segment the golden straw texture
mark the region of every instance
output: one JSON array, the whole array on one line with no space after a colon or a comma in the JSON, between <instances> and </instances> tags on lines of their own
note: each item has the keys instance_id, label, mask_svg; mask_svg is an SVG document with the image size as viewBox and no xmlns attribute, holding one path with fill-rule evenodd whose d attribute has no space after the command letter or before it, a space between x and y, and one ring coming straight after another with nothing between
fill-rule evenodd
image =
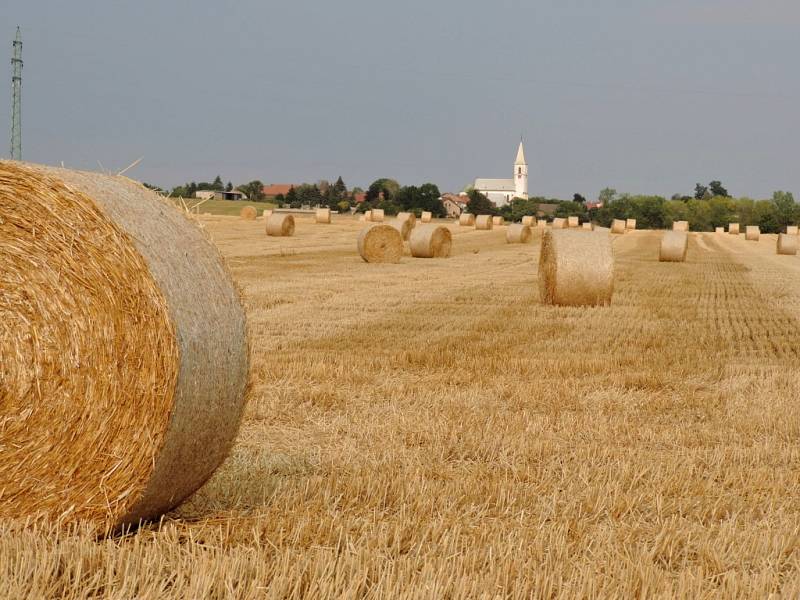
<instances>
[{"instance_id":1,"label":"golden straw texture","mask_svg":"<svg viewBox=\"0 0 800 600\"><path fill-rule=\"evenodd\" d=\"M494 216L492 220L493 224L493 226L504 226L505 224L504 218L501 216Z\"/></svg>"},{"instance_id":2,"label":"golden straw texture","mask_svg":"<svg viewBox=\"0 0 800 600\"><path fill-rule=\"evenodd\" d=\"M0 433L0 518L26 518L86 522L101 533L159 516L184 500L208 479L227 454L237 432L244 403L248 365L246 326L242 304L218 253L199 229L155 194L126 178L11 162L0 162Z\"/></svg>"},{"instance_id":3,"label":"golden straw texture","mask_svg":"<svg viewBox=\"0 0 800 600\"><path fill-rule=\"evenodd\" d=\"M798 236L789 234L779 234L778 237L776 247L777 254L782 255L796 255L798 250Z\"/></svg>"},{"instance_id":4,"label":"golden straw texture","mask_svg":"<svg viewBox=\"0 0 800 600\"><path fill-rule=\"evenodd\" d=\"M612 221L611 230L611 234L625 234L625 229L626 221L621 219L615 219Z\"/></svg>"},{"instance_id":5,"label":"golden straw texture","mask_svg":"<svg viewBox=\"0 0 800 600\"><path fill-rule=\"evenodd\" d=\"M490 215L478 215L475 220L475 230L493 230L493 217Z\"/></svg>"},{"instance_id":6,"label":"golden straw texture","mask_svg":"<svg viewBox=\"0 0 800 600\"><path fill-rule=\"evenodd\" d=\"M758 226L746 226L745 233L745 239L748 241L758 241L760 236L760 230Z\"/></svg>"},{"instance_id":7,"label":"golden straw texture","mask_svg":"<svg viewBox=\"0 0 800 600\"><path fill-rule=\"evenodd\" d=\"M458 222L460 226L475 226L475 216L469 213L462 213L459 217Z\"/></svg>"},{"instance_id":8,"label":"golden straw texture","mask_svg":"<svg viewBox=\"0 0 800 600\"><path fill-rule=\"evenodd\" d=\"M385 217L384 210L382 209L372 209L369 213L369 220L372 222L383 222Z\"/></svg>"},{"instance_id":9,"label":"golden straw texture","mask_svg":"<svg viewBox=\"0 0 800 600\"><path fill-rule=\"evenodd\" d=\"M729 234L734 235L739 235L740 233L740 224L738 223L730 223L728 229Z\"/></svg>"},{"instance_id":10,"label":"golden straw texture","mask_svg":"<svg viewBox=\"0 0 800 600\"><path fill-rule=\"evenodd\" d=\"M672 230L675 231L679 231L688 232L689 230L689 225L688 221L675 221L674 223L673 221L673 226Z\"/></svg>"},{"instance_id":11,"label":"golden straw texture","mask_svg":"<svg viewBox=\"0 0 800 600\"><path fill-rule=\"evenodd\" d=\"M422 211L420 219L422 223L430 223L432 219L432 213L428 211Z\"/></svg>"},{"instance_id":12,"label":"golden straw texture","mask_svg":"<svg viewBox=\"0 0 800 600\"><path fill-rule=\"evenodd\" d=\"M577 216L569 216L568 219L568 227L572 228L576 228L580 226L579 217Z\"/></svg>"},{"instance_id":13,"label":"golden straw texture","mask_svg":"<svg viewBox=\"0 0 800 600\"><path fill-rule=\"evenodd\" d=\"M794 225L788 225L786 229L786 233L789 235L798 235L798 226Z\"/></svg>"},{"instance_id":14,"label":"golden straw texture","mask_svg":"<svg viewBox=\"0 0 800 600\"><path fill-rule=\"evenodd\" d=\"M410 212L398 212L396 219L400 221L405 220L410 220L412 228L416 226L416 217L414 213Z\"/></svg>"},{"instance_id":15,"label":"golden straw texture","mask_svg":"<svg viewBox=\"0 0 800 600\"><path fill-rule=\"evenodd\" d=\"M590 222L584 222L582 225L582 229L585 230L592 231L594 228L594 224Z\"/></svg>"},{"instance_id":16,"label":"golden straw texture","mask_svg":"<svg viewBox=\"0 0 800 600\"><path fill-rule=\"evenodd\" d=\"M268 236L283 237L288 237L293 235L295 230L295 223L294 218L291 214L281 213L274 213L267 219L266 226L266 233Z\"/></svg>"},{"instance_id":17,"label":"golden straw texture","mask_svg":"<svg viewBox=\"0 0 800 600\"><path fill-rule=\"evenodd\" d=\"M665 231L662 236L659 253L659 261L664 262L684 262L686 257L688 246L688 233L684 231L676 231Z\"/></svg>"},{"instance_id":18,"label":"golden straw texture","mask_svg":"<svg viewBox=\"0 0 800 600\"><path fill-rule=\"evenodd\" d=\"M433 224L427 224L416 228L412 231L409 244L412 256L419 258L446 258L450 256L452 245L452 235L450 231L447 227Z\"/></svg>"},{"instance_id":19,"label":"golden straw texture","mask_svg":"<svg viewBox=\"0 0 800 600\"><path fill-rule=\"evenodd\" d=\"M537 225L537 221L535 216L527 215L522 217L522 224L528 226L533 227Z\"/></svg>"},{"instance_id":20,"label":"golden straw texture","mask_svg":"<svg viewBox=\"0 0 800 600\"><path fill-rule=\"evenodd\" d=\"M315 222L319 224L331 224L331 212L330 208L318 208L315 213Z\"/></svg>"},{"instance_id":21,"label":"golden straw texture","mask_svg":"<svg viewBox=\"0 0 800 600\"><path fill-rule=\"evenodd\" d=\"M721 234L725 233L725 228L723 227L716 227L715 229L715 233L717 234Z\"/></svg>"},{"instance_id":22,"label":"golden straw texture","mask_svg":"<svg viewBox=\"0 0 800 600\"><path fill-rule=\"evenodd\" d=\"M262 218L263 217L265 221L273 214L273 210L271 209L265 209L262 214Z\"/></svg>"},{"instance_id":23,"label":"golden straw texture","mask_svg":"<svg viewBox=\"0 0 800 600\"><path fill-rule=\"evenodd\" d=\"M614 261L609 233L599 231L590 233L572 230L549 230L544 233L542 241L539 265L539 287L541 301L545 304L569 306L583 306L606 305L611 303L614 286Z\"/></svg>"},{"instance_id":24,"label":"golden straw texture","mask_svg":"<svg viewBox=\"0 0 800 600\"><path fill-rule=\"evenodd\" d=\"M629 230L636 230L637 223L636 219L627 219L626 222L626 229Z\"/></svg>"},{"instance_id":25,"label":"golden straw texture","mask_svg":"<svg viewBox=\"0 0 800 600\"><path fill-rule=\"evenodd\" d=\"M366 210L362 216L364 218L359 220L369 222L371 221L371 215L372 211L370 210Z\"/></svg>"},{"instance_id":26,"label":"golden straw texture","mask_svg":"<svg viewBox=\"0 0 800 600\"><path fill-rule=\"evenodd\" d=\"M370 263L399 263L403 252L403 241L400 232L392 226L387 224L376 224L364 228L359 235L357 242L358 252L364 261Z\"/></svg>"},{"instance_id":27,"label":"golden straw texture","mask_svg":"<svg viewBox=\"0 0 800 600\"><path fill-rule=\"evenodd\" d=\"M257 209L251 206L246 206L241 209L240 214L240 218L247 220L255 220L257 217Z\"/></svg>"},{"instance_id":28,"label":"golden straw texture","mask_svg":"<svg viewBox=\"0 0 800 600\"><path fill-rule=\"evenodd\" d=\"M396 229L401 235L402 241L407 241L411 233L414 228L414 224L412 220L408 219L393 219L389 224Z\"/></svg>"},{"instance_id":29,"label":"golden straw texture","mask_svg":"<svg viewBox=\"0 0 800 600\"><path fill-rule=\"evenodd\" d=\"M552 228L557 229L564 229L568 227L568 223L566 219L562 218L555 218L552 223Z\"/></svg>"},{"instance_id":30,"label":"golden straw texture","mask_svg":"<svg viewBox=\"0 0 800 600\"><path fill-rule=\"evenodd\" d=\"M520 223L513 223L508 228L506 234L506 239L507 243L527 243L531 241L532 235L531 226Z\"/></svg>"}]
</instances>

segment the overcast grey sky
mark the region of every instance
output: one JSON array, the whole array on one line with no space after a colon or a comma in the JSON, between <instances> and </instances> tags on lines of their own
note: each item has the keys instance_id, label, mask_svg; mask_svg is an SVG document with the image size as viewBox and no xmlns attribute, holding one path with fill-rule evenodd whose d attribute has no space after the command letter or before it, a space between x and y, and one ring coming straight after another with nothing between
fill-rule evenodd
<instances>
[{"instance_id":1,"label":"overcast grey sky","mask_svg":"<svg viewBox=\"0 0 800 600\"><path fill-rule=\"evenodd\" d=\"M257 1L72 1L0 0L6 110L0 110L1 156L9 156L11 43L17 23L23 30L23 155L26 160L82 168L121 168L143 155L145 159L129 175L164 187L221 176L227 181L302 182L343 177L348 185L365 186L378 177L392 177L407 185L435 181L443 191L457 191L475 177L510 177L519 135L525 135L531 194L566 197L577 191L594 198L605 185L633 193L690 193L695 182L720 178L733 194L766 197L778 188L800 193L797 134L800 123L800 4L795 0L427 0Z\"/></svg>"}]
</instances>

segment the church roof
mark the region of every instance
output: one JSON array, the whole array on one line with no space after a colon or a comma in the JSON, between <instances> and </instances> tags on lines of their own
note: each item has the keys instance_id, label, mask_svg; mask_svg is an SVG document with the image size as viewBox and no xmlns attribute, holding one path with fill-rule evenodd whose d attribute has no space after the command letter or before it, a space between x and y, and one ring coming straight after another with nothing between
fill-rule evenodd
<instances>
[{"instance_id":1,"label":"church roof","mask_svg":"<svg viewBox=\"0 0 800 600\"><path fill-rule=\"evenodd\" d=\"M481 191L510 192L515 192L516 188L514 179L487 179L477 178L474 183L474 189Z\"/></svg>"},{"instance_id":2,"label":"church roof","mask_svg":"<svg viewBox=\"0 0 800 600\"><path fill-rule=\"evenodd\" d=\"M515 166L522 165L527 165L524 154L524 149L522 140L521 139L519 146L515 162Z\"/></svg>"}]
</instances>

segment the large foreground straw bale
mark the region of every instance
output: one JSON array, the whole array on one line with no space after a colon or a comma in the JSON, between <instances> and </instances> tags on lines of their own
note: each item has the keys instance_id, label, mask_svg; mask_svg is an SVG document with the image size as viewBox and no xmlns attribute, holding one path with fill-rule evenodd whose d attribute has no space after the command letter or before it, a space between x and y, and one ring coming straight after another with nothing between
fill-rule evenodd
<instances>
[{"instance_id":1,"label":"large foreground straw bale","mask_svg":"<svg viewBox=\"0 0 800 600\"><path fill-rule=\"evenodd\" d=\"M684 231L676 231L665 231L660 244L659 261L664 262L684 262L686 257L688 246L688 233Z\"/></svg>"},{"instance_id":2,"label":"large foreground straw bale","mask_svg":"<svg viewBox=\"0 0 800 600\"><path fill-rule=\"evenodd\" d=\"M746 226L745 233L745 240L750 241L758 241L760 236L760 228L757 226Z\"/></svg>"},{"instance_id":3,"label":"large foreground straw bale","mask_svg":"<svg viewBox=\"0 0 800 600\"><path fill-rule=\"evenodd\" d=\"M580 224L579 217L577 216L569 216L568 219L568 227L571 228L578 228Z\"/></svg>"},{"instance_id":4,"label":"large foreground straw bale","mask_svg":"<svg viewBox=\"0 0 800 600\"><path fill-rule=\"evenodd\" d=\"M430 223L432 220L432 213L428 211L423 211L421 214L420 221L423 223Z\"/></svg>"},{"instance_id":5,"label":"large foreground straw bale","mask_svg":"<svg viewBox=\"0 0 800 600\"><path fill-rule=\"evenodd\" d=\"M630 219L626 219L626 229L629 230L636 230L637 226L637 222L636 219L632 219L628 218Z\"/></svg>"},{"instance_id":6,"label":"large foreground straw bale","mask_svg":"<svg viewBox=\"0 0 800 600\"><path fill-rule=\"evenodd\" d=\"M798 236L789 234L779 234L777 241L777 245L776 250L778 255L796 255L798 251Z\"/></svg>"},{"instance_id":7,"label":"large foreground straw bale","mask_svg":"<svg viewBox=\"0 0 800 600\"><path fill-rule=\"evenodd\" d=\"M610 304L613 293L614 281L614 261L609 233L603 232L585 232L573 230L547 230L544 234L541 247L539 266L539 286L541 301L546 304L573 306L606 305Z\"/></svg>"},{"instance_id":8,"label":"large foreground straw bale","mask_svg":"<svg viewBox=\"0 0 800 600\"><path fill-rule=\"evenodd\" d=\"M529 243L532 237L532 231L530 226L520 223L513 223L507 228L506 237L507 243Z\"/></svg>"},{"instance_id":9,"label":"large foreground straw bale","mask_svg":"<svg viewBox=\"0 0 800 600\"><path fill-rule=\"evenodd\" d=\"M552 228L557 229L564 229L568 227L568 224L567 219L561 218L554 218L552 224Z\"/></svg>"},{"instance_id":10,"label":"large foreground straw bale","mask_svg":"<svg viewBox=\"0 0 800 600\"><path fill-rule=\"evenodd\" d=\"M370 263L399 263L403 252L403 240L399 231L393 226L386 224L373 224L363 229L359 235L357 242L358 251L364 261Z\"/></svg>"},{"instance_id":11,"label":"large foreground straw bale","mask_svg":"<svg viewBox=\"0 0 800 600\"><path fill-rule=\"evenodd\" d=\"M626 229L625 226L627 221L620 219L614 219L611 226L611 230L610 230L612 234L624 234Z\"/></svg>"},{"instance_id":12,"label":"large foreground straw bale","mask_svg":"<svg viewBox=\"0 0 800 600\"><path fill-rule=\"evenodd\" d=\"M478 215L475 220L475 226L476 230L493 230L493 217L490 215Z\"/></svg>"},{"instance_id":13,"label":"large foreground straw bale","mask_svg":"<svg viewBox=\"0 0 800 600\"><path fill-rule=\"evenodd\" d=\"M682 220L673 222L672 230L676 231L689 232L689 225L688 221Z\"/></svg>"},{"instance_id":14,"label":"large foreground straw bale","mask_svg":"<svg viewBox=\"0 0 800 600\"><path fill-rule=\"evenodd\" d=\"M498 226L504 226L505 224L504 218L501 216L495 216L492 218L493 226L497 227Z\"/></svg>"},{"instance_id":15,"label":"large foreground straw bale","mask_svg":"<svg viewBox=\"0 0 800 600\"><path fill-rule=\"evenodd\" d=\"M460 226L475 226L475 216L469 213L462 213L459 217L458 222Z\"/></svg>"},{"instance_id":16,"label":"large foreground straw bale","mask_svg":"<svg viewBox=\"0 0 800 600\"><path fill-rule=\"evenodd\" d=\"M295 223L294 218L292 215L284 213L273 213L267 220L265 228L267 236L282 237L288 237L293 235L295 230Z\"/></svg>"},{"instance_id":17,"label":"large foreground straw bale","mask_svg":"<svg viewBox=\"0 0 800 600\"><path fill-rule=\"evenodd\" d=\"M738 223L729 223L728 232L729 234L734 235L739 235L740 233L740 224Z\"/></svg>"},{"instance_id":18,"label":"large foreground straw bale","mask_svg":"<svg viewBox=\"0 0 800 600\"><path fill-rule=\"evenodd\" d=\"M397 229L400 234L403 241L407 241L411 233L414 228L413 222L409 219L398 219L396 218L389 222L390 225L396 229Z\"/></svg>"},{"instance_id":19,"label":"large foreground straw bale","mask_svg":"<svg viewBox=\"0 0 800 600\"><path fill-rule=\"evenodd\" d=\"M383 222L385 218L385 214L383 209L373 209L368 211L369 215L369 220L372 222Z\"/></svg>"},{"instance_id":20,"label":"large foreground straw bale","mask_svg":"<svg viewBox=\"0 0 800 600\"><path fill-rule=\"evenodd\" d=\"M246 322L239 296L218 253L200 229L156 195L127 178L12 162L0 162L0 423L0 520L24 518L86 522L100 534L161 515L183 501L205 482L228 454L242 416L248 369Z\"/></svg>"},{"instance_id":21,"label":"large foreground straw bale","mask_svg":"<svg viewBox=\"0 0 800 600\"><path fill-rule=\"evenodd\" d=\"M413 257L422 258L446 258L450 256L452 244L452 235L449 229L444 226L432 224L427 224L415 228L411 233L409 245Z\"/></svg>"},{"instance_id":22,"label":"large foreground straw bale","mask_svg":"<svg viewBox=\"0 0 800 600\"><path fill-rule=\"evenodd\" d=\"M315 213L315 222L319 224L331 224L331 212L330 208L318 208Z\"/></svg>"},{"instance_id":23,"label":"large foreground straw bale","mask_svg":"<svg viewBox=\"0 0 800 600\"><path fill-rule=\"evenodd\" d=\"M798 226L794 225L796 226L789 225L786 229L786 233L789 235L798 235Z\"/></svg>"},{"instance_id":24,"label":"large foreground straw bale","mask_svg":"<svg viewBox=\"0 0 800 600\"><path fill-rule=\"evenodd\" d=\"M522 217L522 224L531 227L533 227L537 225L537 221L535 216L528 215Z\"/></svg>"},{"instance_id":25,"label":"large foreground straw bale","mask_svg":"<svg viewBox=\"0 0 800 600\"><path fill-rule=\"evenodd\" d=\"M240 211L240 218L246 220L255 220L257 217L257 211L255 207L249 206L244 206Z\"/></svg>"}]
</instances>

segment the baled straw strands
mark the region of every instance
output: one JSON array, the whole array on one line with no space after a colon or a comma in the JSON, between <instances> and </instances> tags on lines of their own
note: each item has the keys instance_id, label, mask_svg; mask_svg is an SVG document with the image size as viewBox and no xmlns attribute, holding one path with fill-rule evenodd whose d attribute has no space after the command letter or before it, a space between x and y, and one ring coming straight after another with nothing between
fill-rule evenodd
<instances>
[{"instance_id":1,"label":"baled straw strands","mask_svg":"<svg viewBox=\"0 0 800 600\"><path fill-rule=\"evenodd\" d=\"M536 217L534 216L526 215L528 216L523 216L521 221L523 225L528 225L526 226L532 227L537 225Z\"/></svg>"},{"instance_id":2,"label":"baled straw strands","mask_svg":"<svg viewBox=\"0 0 800 600\"><path fill-rule=\"evenodd\" d=\"M786 229L786 233L789 235L798 235L798 226L794 225L788 225Z\"/></svg>"},{"instance_id":3,"label":"baled straw strands","mask_svg":"<svg viewBox=\"0 0 800 600\"><path fill-rule=\"evenodd\" d=\"M678 231L689 232L689 225L688 221L683 220L681 221L677 221L673 222L673 226L672 231Z\"/></svg>"},{"instance_id":4,"label":"baled straw strands","mask_svg":"<svg viewBox=\"0 0 800 600\"><path fill-rule=\"evenodd\" d=\"M637 225L637 221L636 219L632 219L628 218L630 219L626 219L626 229L629 230L636 230Z\"/></svg>"},{"instance_id":5,"label":"baled straw strands","mask_svg":"<svg viewBox=\"0 0 800 600\"><path fill-rule=\"evenodd\" d=\"M263 217L265 221L273 214L273 210L271 209L265 209L262 214L262 218Z\"/></svg>"},{"instance_id":6,"label":"baled straw strands","mask_svg":"<svg viewBox=\"0 0 800 600\"><path fill-rule=\"evenodd\" d=\"M490 215L478 215L475 220L475 230L493 230L493 217Z\"/></svg>"},{"instance_id":7,"label":"baled straw strands","mask_svg":"<svg viewBox=\"0 0 800 600\"><path fill-rule=\"evenodd\" d=\"M504 226L505 224L504 218L501 216L495 216L492 218L493 226Z\"/></svg>"},{"instance_id":8,"label":"baled straw strands","mask_svg":"<svg viewBox=\"0 0 800 600\"><path fill-rule=\"evenodd\" d=\"M249 206L244 206L240 211L240 218L246 220L255 220L257 217L257 211L255 207Z\"/></svg>"},{"instance_id":9,"label":"baled straw strands","mask_svg":"<svg viewBox=\"0 0 800 600\"><path fill-rule=\"evenodd\" d=\"M331 212L330 208L318 208L315 213L315 222L318 224L331 224Z\"/></svg>"},{"instance_id":10,"label":"baled straw strands","mask_svg":"<svg viewBox=\"0 0 800 600\"><path fill-rule=\"evenodd\" d=\"M421 214L420 221L423 223L430 223L432 219L432 213L428 211L423 211Z\"/></svg>"},{"instance_id":11,"label":"baled straw strands","mask_svg":"<svg viewBox=\"0 0 800 600\"><path fill-rule=\"evenodd\" d=\"M397 229L400 234L403 241L407 241L411 233L414 228L414 222L409 219L393 219L389 224L396 229Z\"/></svg>"},{"instance_id":12,"label":"baled straw strands","mask_svg":"<svg viewBox=\"0 0 800 600\"><path fill-rule=\"evenodd\" d=\"M590 233L573 230L549 230L544 233L541 248L539 267L539 284L540 296L543 303L568 306L589 306L610 304L612 298L614 285L614 261L609 233L599 231Z\"/></svg>"},{"instance_id":13,"label":"baled straw strands","mask_svg":"<svg viewBox=\"0 0 800 600\"><path fill-rule=\"evenodd\" d=\"M591 231L595 228L594 227L593 223L589 222L584 222L582 225L582 229L585 230Z\"/></svg>"},{"instance_id":14,"label":"baled straw strands","mask_svg":"<svg viewBox=\"0 0 800 600\"><path fill-rule=\"evenodd\" d=\"M715 229L715 233L718 234L724 234L725 232L725 228L723 227L716 227Z\"/></svg>"},{"instance_id":15,"label":"baled straw strands","mask_svg":"<svg viewBox=\"0 0 800 600\"><path fill-rule=\"evenodd\" d=\"M729 223L728 229L728 233L732 235L739 235L740 233L740 224L738 223Z\"/></svg>"},{"instance_id":16,"label":"baled straw strands","mask_svg":"<svg viewBox=\"0 0 800 600\"><path fill-rule=\"evenodd\" d=\"M475 226L475 216L469 213L462 213L459 217L458 222L460 226Z\"/></svg>"},{"instance_id":17,"label":"baled straw strands","mask_svg":"<svg viewBox=\"0 0 800 600\"><path fill-rule=\"evenodd\" d=\"M568 219L568 227L571 228L576 228L580 226L579 217L577 216L569 216Z\"/></svg>"},{"instance_id":18,"label":"baled straw strands","mask_svg":"<svg viewBox=\"0 0 800 600\"><path fill-rule=\"evenodd\" d=\"M776 250L777 254L782 255L796 255L798 251L798 236L789 234L779 234L777 239Z\"/></svg>"},{"instance_id":19,"label":"baled straw strands","mask_svg":"<svg viewBox=\"0 0 800 600\"><path fill-rule=\"evenodd\" d=\"M757 226L746 226L745 233L745 240L750 241L758 241L760 236L760 228Z\"/></svg>"},{"instance_id":20,"label":"baled straw strands","mask_svg":"<svg viewBox=\"0 0 800 600\"><path fill-rule=\"evenodd\" d=\"M536 224L538 228L543 228L547 227L547 223L546 219L540 219Z\"/></svg>"},{"instance_id":21,"label":"baled straw strands","mask_svg":"<svg viewBox=\"0 0 800 600\"><path fill-rule=\"evenodd\" d=\"M155 194L127 178L12 162L0 162L0 309L4 332L0 337L0 402L3 416L0 431L0 519L24 518L86 522L102 534L164 514L192 494L207 480L229 452L242 416L248 369L246 320L240 299L219 254L200 229Z\"/></svg>"},{"instance_id":22,"label":"baled straw strands","mask_svg":"<svg viewBox=\"0 0 800 600\"><path fill-rule=\"evenodd\" d=\"M450 231L447 227L433 224L428 224L415 228L411 233L409 244L412 256L419 258L446 258L450 256L452 244L452 235Z\"/></svg>"},{"instance_id":23,"label":"baled straw strands","mask_svg":"<svg viewBox=\"0 0 800 600\"><path fill-rule=\"evenodd\" d=\"M532 237L532 231L530 226L520 223L513 223L508 228L506 234L506 239L507 243L529 243Z\"/></svg>"},{"instance_id":24,"label":"baled straw strands","mask_svg":"<svg viewBox=\"0 0 800 600\"><path fill-rule=\"evenodd\" d=\"M621 219L613 219L611 227L611 234L624 234L626 229L625 230L626 221Z\"/></svg>"},{"instance_id":25,"label":"baled straw strands","mask_svg":"<svg viewBox=\"0 0 800 600\"><path fill-rule=\"evenodd\" d=\"M281 237L288 237L293 235L295 230L295 223L294 218L292 215L284 213L274 213L269 218L266 223L265 229L268 236Z\"/></svg>"},{"instance_id":26,"label":"baled straw strands","mask_svg":"<svg viewBox=\"0 0 800 600\"><path fill-rule=\"evenodd\" d=\"M396 219L399 220L410 220L412 228L416 225L416 217L414 213L410 212L398 212Z\"/></svg>"},{"instance_id":27,"label":"baled straw strands","mask_svg":"<svg viewBox=\"0 0 800 600\"><path fill-rule=\"evenodd\" d=\"M665 231L662 236L659 253L659 262L684 262L686 257L688 246L688 233L684 231L676 231Z\"/></svg>"},{"instance_id":28,"label":"baled straw strands","mask_svg":"<svg viewBox=\"0 0 800 600\"><path fill-rule=\"evenodd\" d=\"M369 220L372 222L383 222L385 217L383 209L373 209L370 211L368 211L369 215Z\"/></svg>"},{"instance_id":29,"label":"baled straw strands","mask_svg":"<svg viewBox=\"0 0 800 600\"><path fill-rule=\"evenodd\" d=\"M363 221L370 222L371 220L371 215L372 211L370 210L368 210L363 213Z\"/></svg>"},{"instance_id":30,"label":"baled straw strands","mask_svg":"<svg viewBox=\"0 0 800 600\"><path fill-rule=\"evenodd\" d=\"M386 224L376 224L365 227L358 236L357 247L360 255L365 262L372 263L399 263L403 252L403 240L399 231L393 226Z\"/></svg>"},{"instance_id":31,"label":"baled straw strands","mask_svg":"<svg viewBox=\"0 0 800 600\"><path fill-rule=\"evenodd\" d=\"M568 227L568 224L567 219L561 218L555 218L552 223L552 228L557 229L564 229Z\"/></svg>"}]
</instances>

